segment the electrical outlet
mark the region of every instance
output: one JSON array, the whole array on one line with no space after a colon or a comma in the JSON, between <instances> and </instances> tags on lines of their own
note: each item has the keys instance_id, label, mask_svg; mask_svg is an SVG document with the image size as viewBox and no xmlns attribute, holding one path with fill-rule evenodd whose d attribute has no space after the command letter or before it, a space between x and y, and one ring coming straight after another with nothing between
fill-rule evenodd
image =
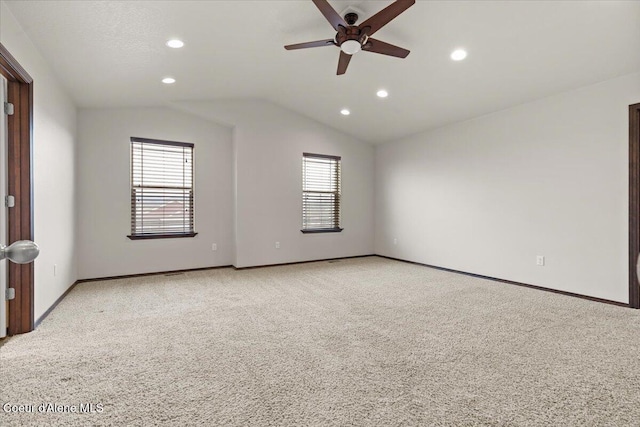
<instances>
[{"instance_id":1,"label":"electrical outlet","mask_svg":"<svg viewBox=\"0 0 640 427\"><path fill-rule=\"evenodd\" d=\"M217 245L216 243L212 243L212 251L217 251Z\"/></svg>"},{"instance_id":2,"label":"electrical outlet","mask_svg":"<svg viewBox=\"0 0 640 427\"><path fill-rule=\"evenodd\" d=\"M53 275L56 276L57 274L57 264L54 264L53 267Z\"/></svg>"},{"instance_id":3,"label":"electrical outlet","mask_svg":"<svg viewBox=\"0 0 640 427\"><path fill-rule=\"evenodd\" d=\"M545 257L540 255L536 257L536 265L539 266L544 266L545 264Z\"/></svg>"},{"instance_id":4,"label":"electrical outlet","mask_svg":"<svg viewBox=\"0 0 640 427\"><path fill-rule=\"evenodd\" d=\"M275 247L276 249L280 249L280 242L278 241L276 242L275 243Z\"/></svg>"}]
</instances>

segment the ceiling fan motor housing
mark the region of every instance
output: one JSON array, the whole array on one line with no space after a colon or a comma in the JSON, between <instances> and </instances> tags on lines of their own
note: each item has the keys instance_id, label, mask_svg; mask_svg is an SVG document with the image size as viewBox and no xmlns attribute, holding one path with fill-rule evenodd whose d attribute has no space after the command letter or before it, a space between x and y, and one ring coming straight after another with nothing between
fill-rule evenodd
<instances>
[{"instance_id":1,"label":"ceiling fan motor housing","mask_svg":"<svg viewBox=\"0 0 640 427\"><path fill-rule=\"evenodd\" d=\"M345 21L350 25L347 27L342 27L341 25L335 38L337 46L341 46L345 41L352 40L356 41L362 45L366 44L367 38L366 31L362 31L359 26L353 25L357 20L359 16L355 13L349 13L345 15Z\"/></svg>"},{"instance_id":2,"label":"ceiling fan motor housing","mask_svg":"<svg viewBox=\"0 0 640 427\"><path fill-rule=\"evenodd\" d=\"M349 12L344 15L345 22L349 25L352 26L357 22L358 18L358 14L354 12Z\"/></svg>"}]
</instances>

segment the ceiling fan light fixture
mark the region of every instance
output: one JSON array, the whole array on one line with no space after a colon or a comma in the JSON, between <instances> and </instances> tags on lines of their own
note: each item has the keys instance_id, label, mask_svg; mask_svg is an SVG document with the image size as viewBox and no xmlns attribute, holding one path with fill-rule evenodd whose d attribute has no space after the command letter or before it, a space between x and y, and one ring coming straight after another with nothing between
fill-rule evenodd
<instances>
[{"instance_id":1,"label":"ceiling fan light fixture","mask_svg":"<svg viewBox=\"0 0 640 427\"><path fill-rule=\"evenodd\" d=\"M362 46L361 45L357 40L345 40L340 46L341 50L345 53L351 55L352 55L360 51Z\"/></svg>"}]
</instances>

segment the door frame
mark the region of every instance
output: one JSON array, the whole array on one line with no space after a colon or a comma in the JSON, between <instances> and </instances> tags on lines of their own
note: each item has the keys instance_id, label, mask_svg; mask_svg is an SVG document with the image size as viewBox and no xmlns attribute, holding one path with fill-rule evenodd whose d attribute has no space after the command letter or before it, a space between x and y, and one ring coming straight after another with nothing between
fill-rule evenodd
<instances>
[{"instance_id":1,"label":"door frame","mask_svg":"<svg viewBox=\"0 0 640 427\"><path fill-rule=\"evenodd\" d=\"M629 105L629 305L633 308L640 308L640 286L636 269L636 264L640 250L640 104Z\"/></svg>"},{"instance_id":2,"label":"door frame","mask_svg":"<svg viewBox=\"0 0 640 427\"><path fill-rule=\"evenodd\" d=\"M33 79L0 42L0 73L8 80L7 101L14 104L14 115L8 116L7 125L8 132L7 145L7 174L8 194L15 196L15 206L8 209L7 218L9 226L7 232L8 242L0 242L8 245L18 240L33 240L33 191L32 168L33 126ZM8 335L12 335L29 332L34 329L34 268L33 263L21 265L9 262L7 267L8 273L8 286L15 288L15 299L9 301L9 314Z\"/></svg>"}]
</instances>

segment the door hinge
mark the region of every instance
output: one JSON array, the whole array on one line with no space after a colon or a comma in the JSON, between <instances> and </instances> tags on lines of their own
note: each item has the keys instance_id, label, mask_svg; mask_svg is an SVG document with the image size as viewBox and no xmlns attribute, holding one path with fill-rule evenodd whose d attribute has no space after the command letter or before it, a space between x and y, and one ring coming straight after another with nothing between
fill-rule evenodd
<instances>
[{"instance_id":1,"label":"door hinge","mask_svg":"<svg viewBox=\"0 0 640 427\"><path fill-rule=\"evenodd\" d=\"M15 288L7 288L5 294L5 299L8 300L6 301L15 299Z\"/></svg>"},{"instance_id":2,"label":"door hinge","mask_svg":"<svg viewBox=\"0 0 640 427\"><path fill-rule=\"evenodd\" d=\"M8 102L4 102L4 111L6 115L13 115L14 113L14 104Z\"/></svg>"},{"instance_id":3,"label":"door hinge","mask_svg":"<svg viewBox=\"0 0 640 427\"><path fill-rule=\"evenodd\" d=\"M9 196L5 196L5 207L11 208L15 206L15 197L11 195L7 195Z\"/></svg>"}]
</instances>

